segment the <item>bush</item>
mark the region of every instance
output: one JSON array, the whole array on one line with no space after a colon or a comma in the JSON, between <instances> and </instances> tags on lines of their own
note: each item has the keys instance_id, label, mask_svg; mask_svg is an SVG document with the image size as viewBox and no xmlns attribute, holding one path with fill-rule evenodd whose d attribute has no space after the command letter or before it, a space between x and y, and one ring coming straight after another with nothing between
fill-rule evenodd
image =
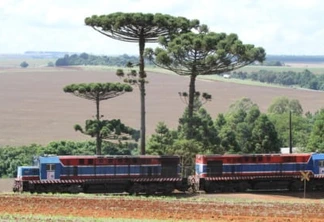
<instances>
[{"instance_id":1,"label":"bush","mask_svg":"<svg viewBox=\"0 0 324 222\"><path fill-rule=\"evenodd\" d=\"M30 65L25 61L24 61L19 65L23 68L26 68Z\"/></svg>"},{"instance_id":2,"label":"bush","mask_svg":"<svg viewBox=\"0 0 324 222\"><path fill-rule=\"evenodd\" d=\"M54 67L55 66L53 62L48 62L47 66L50 67Z\"/></svg>"}]
</instances>

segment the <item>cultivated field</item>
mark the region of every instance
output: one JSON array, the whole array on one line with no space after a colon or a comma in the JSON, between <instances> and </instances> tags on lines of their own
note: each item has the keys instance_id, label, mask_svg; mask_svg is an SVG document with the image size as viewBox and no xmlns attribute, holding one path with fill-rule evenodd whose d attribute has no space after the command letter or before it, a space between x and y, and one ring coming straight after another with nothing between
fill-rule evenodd
<instances>
[{"instance_id":1,"label":"cultivated field","mask_svg":"<svg viewBox=\"0 0 324 222\"><path fill-rule=\"evenodd\" d=\"M13 69L0 69L0 146L7 145L28 145L32 143L45 144L51 141L60 140L88 140L89 138L73 130L75 123L83 124L85 120L91 118L95 113L95 104L91 101L79 98L63 92L63 87L68 84L86 82L117 82L121 81L112 70L84 70L80 68L37 68ZM323 107L324 101L324 92L287 88L265 87L256 85L252 86L228 82L205 80L198 80L196 86L197 91L211 93L212 101L205 104L205 107L212 117L216 118L217 114L226 112L231 104L244 97L251 98L253 102L257 103L262 111L266 111L273 99L279 96L286 96L292 99L299 99L305 111L314 112ZM147 132L148 136L153 133L158 122L163 120L170 128L177 128L178 120L187 105L179 99L178 92L188 91L189 78L175 75L148 72L148 78L149 84L146 85L146 98ZM126 125L140 129L140 101L138 88L134 85L134 91L101 103L101 112L107 119L120 118Z\"/></svg>"},{"instance_id":2,"label":"cultivated field","mask_svg":"<svg viewBox=\"0 0 324 222\"><path fill-rule=\"evenodd\" d=\"M14 194L0 194L0 219L14 221L48 221L122 221L130 219L126 221L230 221L234 222L249 221L249 222L256 221L270 222L287 221L299 222L304 221L321 222L324 216L324 203L320 200L312 199L302 199L298 197L277 195L270 197L263 194L224 194L187 196L169 197L128 197L81 195L36 195Z\"/></svg>"}]
</instances>

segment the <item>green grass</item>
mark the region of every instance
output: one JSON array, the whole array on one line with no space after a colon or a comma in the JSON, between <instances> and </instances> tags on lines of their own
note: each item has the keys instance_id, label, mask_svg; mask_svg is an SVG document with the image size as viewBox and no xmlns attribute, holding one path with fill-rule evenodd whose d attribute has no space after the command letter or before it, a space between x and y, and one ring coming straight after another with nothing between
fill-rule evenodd
<instances>
[{"instance_id":1,"label":"green grass","mask_svg":"<svg viewBox=\"0 0 324 222\"><path fill-rule=\"evenodd\" d=\"M297 67L279 66L247 66L240 69L234 70L237 72L241 71L250 73L253 72L257 72L261 70L271 71L278 72L286 72L290 71L297 72L301 72L307 69L313 73L316 74L324 74L324 66L320 66L316 67L315 65L310 65L306 67L306 64L305 67Z\"/></svg>"},{"instance_id":2,"label":"green grass","mask_svg":"<svg viewBox=\"0 0 324 222\"><path fill-rule=\"evenodd\" d=\"M32 222L37 221L41 222L46 221L69 222L89 222L87 221L96 222L116 222L114 221L123 222L159 222L162 220L142 219L135 219L115 218L100 218L84 217L64 216L50 216L34 214L27 215L17 214L10 214L4 213L6 214L0 214L0 220L3 221L13 221Z\"/></svg>"},{"instance_id":3,"label":"green grass","mask_svg":"<svg viewBox=\"0 0 324 222\"><path fill-rule=\"evenodd\" d=\"M245 80L237 79L233 78L227 79L221 76L217 75L206 75L204 76L199 76L198 79L204 80L219 81L224 82L228 82L240 84L249 85L259 86L272 87L283 88L287 88L287 86L284 86L273 84L264 83L256 81L250 80Z\"/></svg>"}]
</instances>

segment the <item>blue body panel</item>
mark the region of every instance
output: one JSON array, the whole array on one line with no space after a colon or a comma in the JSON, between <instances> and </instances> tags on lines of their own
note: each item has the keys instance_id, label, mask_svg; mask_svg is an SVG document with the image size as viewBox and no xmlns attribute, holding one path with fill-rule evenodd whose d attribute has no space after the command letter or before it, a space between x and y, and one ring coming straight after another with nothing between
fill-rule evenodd
<instances>
[{"instance_id":1,"label":"blue body panel","mask_svg":"<svg viewBox=\"0 0 324 222\"><path fill-rule=\"evenodd\" d=\"M157 164L158 165L152 165L148 166L142 165L143 166L137 165L102 165L93 166L95 165L72 166L61 166L61 176L95 176L95 175L100 176L98 175L107 176L117 176L128 175L132 176L139 175L145 176L146 175L157 176L161 175L161 165Z\"/></svg>"},{"instance_id":2,"label":"blue body panel","mask_svg":"<svg viewBox=\"0 0 324 222\"><path fill-rule=\"evenodd\" d=\"M19 166L17 172L17 176L18 178L25 177L38 177L39 175L39 170L38 166Z\"/></svg>"},{"instance_id":3,"label":"blue body panel","mask_svg":"<svg viewBox=\"0 0 324 222\"><path fill-rule=\"evenodd\" d=\"M324 160L324 154L320 154L316 153L312 155L311 160L309 165L310 165L311 168L312 166L312 170L314 174L323 174L323 170L322 172L319 172L321 167L320 166L320 162L323 162Z\"/></svg>"},{"instance_id":4,"label":"blue body panel","mask_svg":"<svg viewBox=\"0 0 324 222\"><path fill-rule=\"evenodd\" d=\"M247 164L241 163L243 164L228 164L226 165L224 164L222 169L223 173L229 174L232 173L232 174L239 173L263 173L261 172L270 173L291 172L298 171L302 171L309 170L309 168L308 164L300 163L290 163L284 164L286 163L280 164L276 163L260 164ZM203 173L207 173L207 165L205 164L196 164L196 173L199 174Z\"/></svg>"},{"instance_id":5,"label":"blue body panel","mask_svg":"<svg viewBox=\"0 0 324 222\"><path fill-rule=\"evenodd\" d=\"M39 157L40 174L40 178L41 180L54 179L60 179L61 170L62 166L58 156L49 156L45 157ZM52 171L54 175L52 178L48 178L49 174L50 176ZM49 170L48 167L50 165L54 168L53 170Z\"/></svg>"}]
</instances>

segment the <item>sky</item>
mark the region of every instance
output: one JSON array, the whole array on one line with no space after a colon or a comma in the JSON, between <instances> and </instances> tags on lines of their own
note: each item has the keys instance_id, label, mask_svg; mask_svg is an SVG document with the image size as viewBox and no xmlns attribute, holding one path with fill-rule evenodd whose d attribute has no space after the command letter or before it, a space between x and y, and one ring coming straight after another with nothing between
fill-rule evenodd
<instances>
[{"instance_id":1,"label":"sky","mask_svg":"<svg viewBox=\"0 0 324 222\"><path fill-rule=\"evenodd\" d=\"M243 43L263 47L269 55L324 55L324 1L320 0L186 0L0 0L0 54L13 53L23 53L27 51L44 51L85 52L100 55L118 55L123 54L138 55L138 45L134 43L127 43L111 39L97 32L83 23L85 18L94 15L102 15L117 12L127 12L160 13L200 20L201 24L207 24L212 32L236 33ZM156 48L157 44L147 44L147 47Z\"/></svg>"}]
</instances>

